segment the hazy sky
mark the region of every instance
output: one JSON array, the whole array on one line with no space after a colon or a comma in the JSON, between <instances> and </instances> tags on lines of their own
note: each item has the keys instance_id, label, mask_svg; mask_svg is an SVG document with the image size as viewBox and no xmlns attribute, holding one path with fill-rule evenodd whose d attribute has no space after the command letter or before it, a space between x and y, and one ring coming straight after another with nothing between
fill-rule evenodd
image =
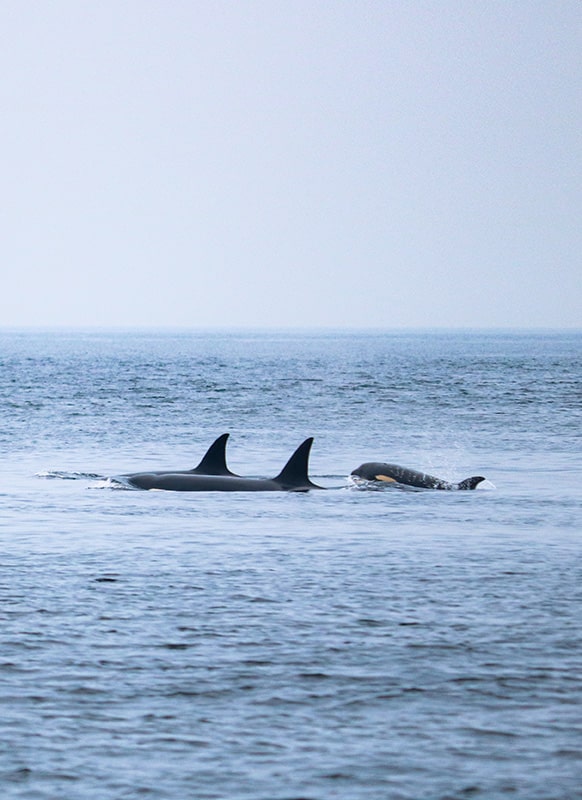
<instances>
[{"instance_id":1,"label":"hazy sky","mask_svg":"<svg viewBox=\"0 0 582 800\"><path fill-rule=\"evenodd\" d=\"M518 326L582 327L582 3L578 0L37 0L0 0L1 168L2 172L0 325L125 326Z\"/></svg>"}]
</instances>

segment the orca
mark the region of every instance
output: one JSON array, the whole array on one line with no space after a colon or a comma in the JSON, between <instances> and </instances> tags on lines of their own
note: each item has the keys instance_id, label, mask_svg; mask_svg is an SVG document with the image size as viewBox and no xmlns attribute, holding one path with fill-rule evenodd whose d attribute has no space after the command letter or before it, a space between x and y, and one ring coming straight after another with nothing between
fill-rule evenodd
<instances>
[{"instance_id":1,"label":"orca","mask_svg":"<svg viewBox=\"0 0 582 800\"><path fill-rule=\"evenodd\" d=\"M480 476L469 477L457 483L452 483L425 473L397 465L380 462L366 462L351 472L351 476L369 481L400 486L409 486L417 488L444 490L473 490L480 483L486 479Z\"/></svg>"},{"instance_id":2,"label":"orca","mask_svg":"<svg viewBox=\"0 0 582 800\"><path fill-rule=\"evenodd\" d=\"M228 492L286 491L303 492L313 489L324 489L312 482L308 476L308 463L313 437L309 437L297 448L279 474L271 479L247 478L228 473L212 474L195 471L171 472L150 472L129 474L122 476L131 487L147 490L159 490L189 492L215 491ZM216 466L213 455L209 462L211 466ZM196 470L200 469L206 460L206 456Z\"/></svg>"},{"instance_id":3,"label":"orca","mask_svg":"<svg viewBox=\"0 0 582 800\"><path fill-rule=\"evenodd\" d=\"M229 469L226 462L226 446L230 433L224 433L213 442L197 466L188 470L166 470L152 471L146 474L154 475L177 474L195 474L219 476L226 476L239 477Z\"/></svg>"}]
</instances>

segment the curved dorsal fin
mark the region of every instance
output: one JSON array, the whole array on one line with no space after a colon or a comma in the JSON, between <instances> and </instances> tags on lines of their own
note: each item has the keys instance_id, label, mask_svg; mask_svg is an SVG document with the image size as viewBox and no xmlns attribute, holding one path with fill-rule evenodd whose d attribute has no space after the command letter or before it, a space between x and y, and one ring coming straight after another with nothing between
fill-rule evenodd
<instances>
[{"instance_id":1,"label":"curved dorsal fin","mask_svg":"<svg viewBox=\"0 0 582 800\"><path fill-rule=\"evenodd\" d=\"M229 437L229 433L225 433L220 436L211 444L206 453L198 465L190 471L191 473L218 476L222 475L227 476L236 476L228 468L226 461L226 444Z\"/></svg>"},{"instance_id":2,"label":"curved dorsal fin","mask_svg":"<svg viewBox=\"0 0 582 800\"><path fill-rule=\"evenodd\" d=\"M474 476L463 480L458 484L457 488L463 490L472 490L476 488L479 483L485 481L485 478L481 476Z\"/></svg>"},{"instance_id":3,"label":"curved dorsal fin","mask_svg":"<svg viewBox=\"0 0 582 800\"><path fill-rule=\"evenodd\" d=\"M308 476L308 466L310 450L313 443L313 436L307 439L297 448L279 474L273 480L280 485L285 490L294 491L306 491L313 488L318 489L323 488L311 482Z\"/></svg>"}]
</instances>

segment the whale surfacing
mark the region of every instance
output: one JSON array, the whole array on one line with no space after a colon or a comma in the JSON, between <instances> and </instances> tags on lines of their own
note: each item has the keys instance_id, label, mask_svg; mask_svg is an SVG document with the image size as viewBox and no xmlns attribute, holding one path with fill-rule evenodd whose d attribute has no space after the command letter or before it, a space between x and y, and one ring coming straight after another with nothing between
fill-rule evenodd
<instances>
[{"instance_id":1,"label":"whale surfacing","mask_svg":"<svg viewBox=\"0 0 582 800\"><path fill-rule=\"evenodd\" d=\"M457 483L452 483L428 474L398 465L381 462L366 462L351 472L351 476L368 481L387 484L394 484L398 486L409 486L417 488L444 490L474 490L480 482L486 481L484 477L478 476L469 477Z\"/></svg>"},{"instance_id":2,"label":"whale surfacing","mask_svg":"<svg viewBox=\"0 0 582 800\"><path fill-rule=\"evenodd\" d=\"M225 446L228 434L224 434L212 446L200 464L194 470L178 472L171 471L136 473L123 476L129 485L140 489L191 492L212 491L233 492L284 491L303 492L313 489L322 489L308 478L308 464L313 438L308 438L297 448L279 474L272 479L246 478L235 475L228 470L225 459L220 458L220 448ZM217 469L223 466L226 472L199 472L201 468L206 469L210 468ZM225 440L220 444L216 444L221 439ZM214 447L216 452L209 454Z\"/></svg>"}]
</instances>

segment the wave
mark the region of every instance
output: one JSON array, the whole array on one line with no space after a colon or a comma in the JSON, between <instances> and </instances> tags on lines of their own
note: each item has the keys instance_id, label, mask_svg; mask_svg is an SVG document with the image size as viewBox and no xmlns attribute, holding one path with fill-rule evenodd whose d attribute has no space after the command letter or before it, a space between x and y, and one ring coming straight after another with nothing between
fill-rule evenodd
<instances>
[{"instance_id":1,"label":"wave","mask_svg":"<svg viewBox=\"0 0 582 800\"><path fill-rule=\"evenodd\" d=\"M101 474L75 471L51 470L46 470L35 473L35 477L47 479L74 480L104 480L107 478Z\"/></svg>"}]
</instances>

